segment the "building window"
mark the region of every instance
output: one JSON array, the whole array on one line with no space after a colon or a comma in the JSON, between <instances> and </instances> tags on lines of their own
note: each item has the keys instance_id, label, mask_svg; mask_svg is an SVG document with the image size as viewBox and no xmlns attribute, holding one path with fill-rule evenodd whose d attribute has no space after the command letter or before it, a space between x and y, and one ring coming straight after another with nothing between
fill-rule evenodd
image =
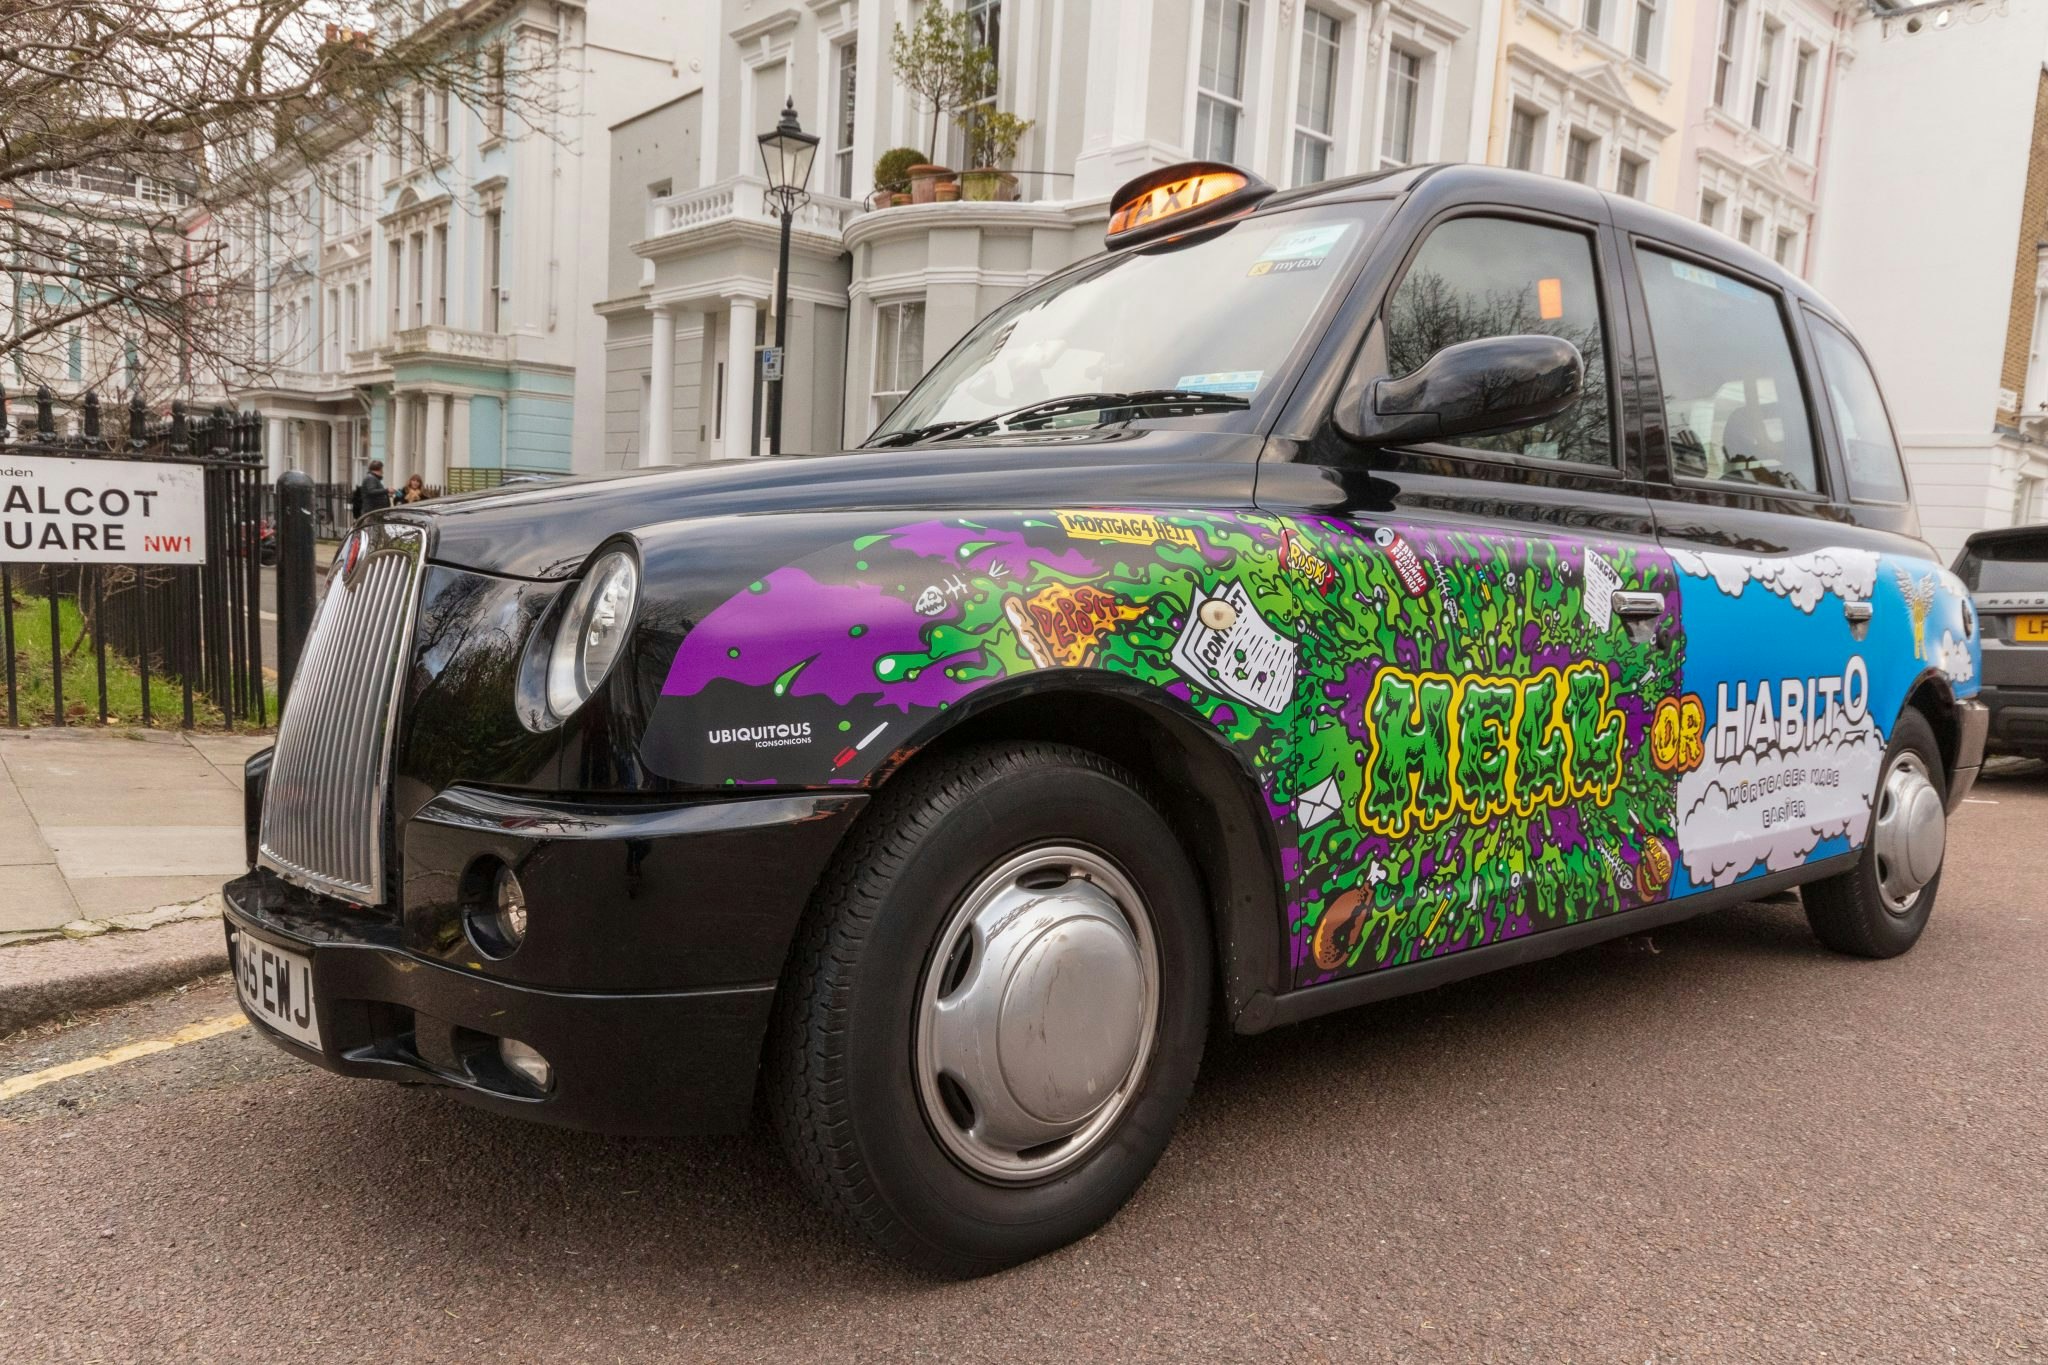
<instances>
[{"instance_id":1,"label":"building window","mask_svg":"<svg viewBox=\"0 0 2048 1365\"><path fill-rule=\"evenodd\" d=\"M1753 89L1750 121L1752 128L1762 130L1769 110L1770 85L1775 59L1775 53L1781 27L1767 20L1763 26L1759 44L1756 75Z\"/></svg>"},{"instance_id":2,"label":"building window","mask_svg":"<svg viewBox=\"0 0 2048 1365\"><path fill-rule=\"evenodd\" d=\"M1644 158L1624 152L1619 157L1616 175L1615 192L1624 198L1639 199L1643 197L1646 186L1647 163Z\"/></svg>"},{"instance_id":3,"label":"building window","mask_svg":"<svg viewBox=\"0 0 2048 1365\"><path fill-rule=\"evenodd\" d=\"M1385 118L1382 141L1382 159L1386 164L1410 165L1416 158L1416 133L1422 81L1423 59L1420 55L1400 48L1392 48L1388 58Z\"/></svg>"},{"instance_id":4,"label":"building window","mask_svg":"<svg viewBox=\"0 0 2048 1365\"><path fill-rule=\"evenodd\" d=\"M1584 0L1582 15L1582 27L1598 37L1603 26L1604 10L1603 0Z\"/></svg>"},{"instance_id":5,"label":"building window","mask_svg":"<svg viewBox=\"0 0 2048 1365\"><path fill-rule=\"evenodd\" d=\"M423 88L415 88L410 95L410 108L408 126L411 131L404 150L407 165L415 164L423 159L420 154L428 137L426 93Z\"/></svg>"},{"instance_id":6,"label":"building window","mask_svg":"<svg viewBox=\"0 0 2048 1365\"><path fill-rule=\"evenodd\" d=\"M1797 52L1790 90L1785 139L1785 146L1795 154L1799 153L1813 59L1815 55L1813 48L1802 45Z\"/></svg>"},{"instance_id":7,"label":"building window","mask_svg":"<svg viewBox=\"0 0 2048 1365\"><path fill-rule=\"evenodd\" d=\"M493 137L501 136L504 130L507 82L506 52L502 46L492 46L486 56L486 107L484 112L487 131Z\"/></svg>"},{"instance_id":8,"label":"building window","mask_svg":"<svg viewBox=\"0 0 2048 1365\"><path fill-rule=\"evenodd\" d=\"M502 210L492 209L484 214L484 330L493 334L501 330L502 264Z\"/></svg>"},{"instance_id":9,"label":"building window","mask_svg":"<svg viewBox=\"0 0 2048 1365\"><path fill-rule=\"evenodd\" d=\"M1754 248L1757 244L1757 236L1761 223L1760 215L1752 211L1745 211L1740 215L1738 238L1743 245Z\"/></svg>"},{"instance_id":10,"label":"building window","mask_svg":"<svg viewBox=\"0 0 2048 1365\"><path fill-rule=\"evenodd\" d=\"M972 41L988 50L992 58L988 84L978 97L970 100L956 118L950 138L952 147L950 155L954 166L967 167L972 153L970 122L975 110L994 112L1000 87L1001 0L965 0L962 10L968 20Z\"/></svg>"},{"instance_id":11,"label":"building window","mask_svg":"<svg viewBox=\"0 0 2048 1365\"><path fill-rule=\"evenodd\" d=\"M873 390L874 416L878 425L923 373L923 340L925 305L922 300L914 300L878 305Z\"/></svg>"},{"instance_id":12,"label":"building window","mask_svg":"<svg viewBox=\"0 0 2048 1365\"><path fill-rule=\"evenodd\" d=\"M836 47L834 143L833 150L836 193L843 198L851 198L853 185L857 79L857 44L850 41Z\"/></svg>"},{"instance_id":13,"label":"building window","mask_svg":"<svg viewBox=\"0 0 2048 1365\"><path fill-rule=\"evenodd\" d=\"M389 330L393 338L402 329L403 283L403 242L394 238L389 245L389 269L387 287L390 302L390 315Z\"/></svg>"},{"instance_id":14,"label":"building window","mask_svg":"<svg viewBox=\"0 0 2048 1365\"><path fill-rule=\"evenodd\" d=\"M1657 14L1656 0L1637 0L1635 7L1635 19L1631 50L1634 60L1645 65L1651 64Z\"/></svg>"},{"instance_id":15,"label":"building window","mask_svg":"<svg viewBox=\"0 0 2048 1365\"><path fill-rule=\"evenodd\" d=\"M433 316L434 323L444 325L449 322L448 311L448 229L446 225L437 225L433 230L434 276L436 288Z\"/></svg>"},{"instance_id":16,"label":"building window","mask_svg":"<svg viewBox=\"0 0 2048 1365\"><path fill-rule=\"evenodd\" d=\"M443 84L435 90L435 118L434 149L437 154L445 157L449 152L451 140L451 107L450 90Z\"/></svg>"},{"instance_id":17,"label":"building window","mask_svg":"<svg viewBox=\"0 0 2048 1365\"><path fill-rule=\"evenodd\" d=\"M1511 113L1507 163L1509 167L1522 170L1533 170L1537 168L1536 161L1542 118L1538 112L1526 106L1516 105Z\"/></svg>"},{"instance_id":18,"label":"building window","mask_svg":"<svg viewBox=\"0 0 2048 1365\"><path fill-rule=\"evenodd\" d=\"M326 294L322 331L324 356L322 366L323 370L340 370L341 325L340 292L330 288Z\"/></svg>"},{"instance_id":19,"label":"building window","mask_svg":"<svg viewBox=\"0 0 2048 1365\"><path fill-rule=\"evenodd\" d=\"M1293 183L1299 185L1321 181L1330 175L1335 93L1339 56L1340 20L1318 9L1304 10L1295 120ZM1390 61L1398 62L1404 55L1395 51Z\"/></svg>"},{"instance_id":20,"label":"building window","mask_svg":"<svg viewBox=\"0 0 2048 1365\"><path fill-rule=\"evenodd\" d=\"M352 284L346 287L345 355L360 348L360 291L357 285Z\"/></svg>"},{"instance_id":21,"label":"building window","mask_svg":"<svg viewBox=\"0 0 2048 1365\"><path fill-rule=\"evenodd\" d=\"M1598 141L1595 137L1574 129L1569 135L1565 168L1565 178L1583 184L1591 184L1597 160Z\"/></svg>"},{"instance_id":22,"label":"building window","mask_svg":"<svg viewBox=\"0 0 2048 1365\"><path fill-rule=\"evenodd\" d=\"M1710 192L1703 192L1700 199L1699 220L1702 224L1711 228L1719 228L1723 204L1722 197Z\"/></svg>"},{"instance_id":23,"label":"building window","mask_svg":"<svg viewBox=\"0 0 2048 1365\"><path fill-rule=\"evenodd\" d=\"M1197 158L1232 162L1236 160L1238 132L1243 112L1246 49L1249 24L1249 0L1205 0L1203 17L1193 154Z\"/></svg>"},{"instance_id":24,"label":"building window","mask_svg":"<svg viewBox=\"0 0 2048 1365\"><path fill-rule=\"evenodd\" d=\"M1722 0L1715 61L1714 104L1725 109L1733 93L1733 79L1736 38L1740 28L1741 8L1740 0Z\"/></svg>"},{"instance_id":25,"label":"building window","mask_svg":"<svg viewBox=\"0 0 2048 1365\"><path fill-rule=\"evenodd\" d=\"M409 326L416 328L424 324L425 314L426 239L424 233L415 232L410 237L411 287L409 318Z\"/></svg>"},{"instance_id":26,"label":"building window","mask_svg":"<svg viewBox=\"0 0 2048 1365\"><path fill-rule=\"evenodd\" d=\"M1776 232L1772 258L1781 266L1790 269L1794 253L1796 234L1789 230L1782 229Z\"/></svg>"}]
</instances>

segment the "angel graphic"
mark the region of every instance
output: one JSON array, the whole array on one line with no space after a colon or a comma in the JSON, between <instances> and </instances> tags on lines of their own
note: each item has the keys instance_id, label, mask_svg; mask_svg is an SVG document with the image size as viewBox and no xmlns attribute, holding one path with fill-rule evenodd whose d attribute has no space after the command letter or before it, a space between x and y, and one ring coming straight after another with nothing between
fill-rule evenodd
<instances>
[{"instance_id":1,"label":"angel graphic","mask_svg":"<svg viewBox=\"0 0 2048 1365\"><path fill-rule=\"evenodd\" d=\"M1913 624L1916 659L1925 659L1925 636L1926 622L1935 594L1937 579L1932 575L1917 581L1902 567L1895 567L1895 573Z\"/></svg>"}]
</instances>

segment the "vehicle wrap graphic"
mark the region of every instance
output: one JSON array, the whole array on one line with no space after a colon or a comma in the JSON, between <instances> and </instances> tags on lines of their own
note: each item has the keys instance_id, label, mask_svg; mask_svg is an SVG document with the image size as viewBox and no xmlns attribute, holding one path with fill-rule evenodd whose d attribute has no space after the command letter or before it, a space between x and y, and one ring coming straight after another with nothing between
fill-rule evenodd
<instances>
[{"instance_id":1,"label":"vehicle wrap graphic","mask_svg":"<svg viewBox=\"0 0 2048 1365\"><path fill-rule=\"evenodd\" d=\"M1908 590L1874 554L1768 560L1666 551L1651 545L1262 513L1055 510L920 521L832 546L760 577L695 623L674 658L643 749L654 770L701 785L861 783L984 686L1050 669L1093 668L1137 679L1176 697L1223 734L1255 776L1276 831L1296 984L1413 962L1663 900L1860 844L1886 732L1916 672L1913 638L1964 687L1975 643L1964 644L1957 588L1924 564ZM1840 610L1851 594L1879 599L1870 639L1855 640ZM1627 617L1613 608L1617 592L1658 594L1661 612ZM1783 639L1748 622L1759 610L1806 623Z\"/></svg>"}]
</instances>

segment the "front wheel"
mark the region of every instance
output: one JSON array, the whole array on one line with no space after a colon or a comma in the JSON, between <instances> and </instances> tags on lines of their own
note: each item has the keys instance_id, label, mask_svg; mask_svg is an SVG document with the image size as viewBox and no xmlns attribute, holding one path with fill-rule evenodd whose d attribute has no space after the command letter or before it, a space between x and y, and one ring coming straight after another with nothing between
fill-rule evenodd
<instances>
[{"instance_id":1,"label":"front wheel","mask_svg":"<svg viewBox=\"0 0 2048 1365\"><path fill-rule=\"evenodd\" d=\"M1085 750L1038 743L966 750L891 784L838 858L802 933L781 991L769 1059L768 1102L787 1153L818 1199L887 1252L941 1274L980 1274L1038 1255L1085 1235L1110 1217L1141 1184L1167 1143L1198 1069L1207 1023L1212 960L1199 887L1171 828L1127 773Z\"/></svg>"},{"instance_id":2,"label":"front wheel","mask_svg":"<svg viewBox=\"0 0 2048 1365\"><path fill-rule=\"evenodd\" d=\"M1945 778L1941 755L1932 727L1916 709L1902 712L1882 767L1863 856L1852 870L1802 887L1802 899L1811 928L1821 943L1837 951L1870 958L1888 958L1904 953L1917 942L1931 915L1941 873L1946 841Z\"/></svg>"}]
</instances>

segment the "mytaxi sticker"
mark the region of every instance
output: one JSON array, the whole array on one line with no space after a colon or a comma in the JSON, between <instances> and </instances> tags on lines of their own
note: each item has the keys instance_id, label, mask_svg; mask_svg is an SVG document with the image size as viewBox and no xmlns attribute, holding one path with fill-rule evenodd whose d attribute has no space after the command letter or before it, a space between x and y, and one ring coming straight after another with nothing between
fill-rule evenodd
<instances>
[{"instance_id":1,"label":"mytaxi sticker","mask_svg":"<svg viewBox=\"0 0 2048 1365\"><path fill-rule=\"evenodd\" d=\"M1563 307L1561 278L1541 278L1537 283L1537 293L1540 318L1544 320L1556 320L1562 318L1564 311Z\"/></svg>"}]
</instances>

